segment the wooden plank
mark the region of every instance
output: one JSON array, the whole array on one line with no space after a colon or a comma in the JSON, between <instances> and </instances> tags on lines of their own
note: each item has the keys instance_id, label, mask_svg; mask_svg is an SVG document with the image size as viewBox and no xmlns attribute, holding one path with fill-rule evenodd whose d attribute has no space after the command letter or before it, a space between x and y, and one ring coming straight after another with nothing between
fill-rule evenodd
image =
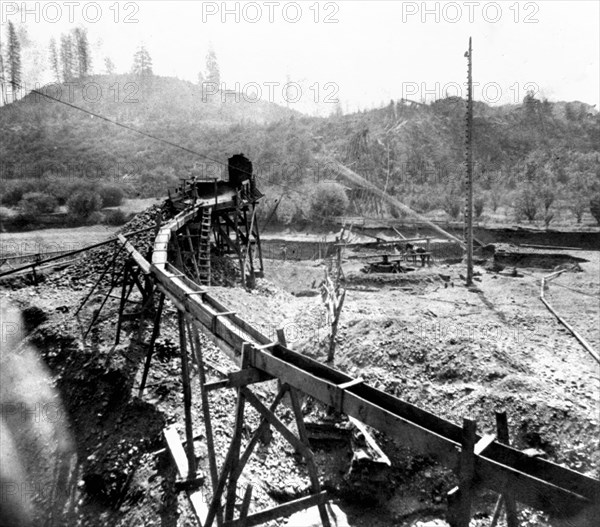
<instances>
[{"instance_id":1,"label":"wooden plank","mask_svg":"<svg viewBox=\"0 0 600 527\"><path fill-rule=\"evenodd\" d=\"M354 426L360 430L369 446L375 451L378 456L376 462L383 463L391 467L391 463L388 457L381 449L364 423L355 418L350 415L349 420Z\"/></svg>"},{"instance_id":2,"label":"wooden plank","mask_svg":"<svg viewBox=\"0 0 600 527\"><path fill-rule=\"evenodd\" d=\"M226 388L230 388L229 380L220 380L222 381L217 381L209 383L206 384L204 388L208 392L219 389Z\"/></svg>"},{"instance_id":3,"label":"wooden plank","mask_svg":"<svg viewBox=\"0 0 600 527\"><path fill-rule=\"evenodd\" d=\"M286 427L284 423L272 412L262 404L262 403L249 389L242 387L240 389L248 401L279 433L307 459L312 459L313 457L312 451Z\"/></svg>"},{"instance_id":4,"label":"wooden plank","mask_svg":"<svg viewBox=\"0 0 600 527\"><path fill-rule=\"evenodd\" d=\"M239 387L266 381L268 380L272 380L274 377L263 371L254 368L250 368L230 373L228 376L229 387Z\"/></svg>"},{"instance_id":5,"label":"wooden plank","mask_svg":"<svg viewBox=\"0 0 600 527\"><path fill-rule=\"evenodd\" d=\"M517 513L517 508L512 489L506 488L498 500L492 518L491 527L495 527L503 504L504 504L506 512L506 519L507 527L518 527L519 523ZM510 441L509 437L508 420L506 412L495 412L496 420L496 429L498 440L502 443L508 445Z\"/></svg>"},{"instance_id":6,"label":"wooden plank","mask_svg":"<svg viewBox=\"0 0 600 527\"><path fill-rule=\"evenodd\" d=\"M475 444L474 451L474 455L480 455L494 442L496 438L496 434L486 434Z\"/></svg>"},{"instance_id":7,"label":"wooden plank","mask_svg":"<svg viewBox=\"0 0 600 527\"><path fill-rule=\"evenodd\" d=\"M224 523L224 527L240 527L243 525L250 527L263 524L267 522L275 519L287 517L295 513L313 506L324 504L329 500L329 493L326 491L321 491L320 493L297 499L275 507L259 512L247 517L243 522L239 519Z\"/></svg>"},{"instance_id":8,"label":"wooden plank","mask_svg":"<svg viewBox=\"0 0 600 527\"><path fill-rule=\"evenodd\" d=\"M188 466L186 454L182 445L175 425L170 425L163 432L169 450L177 468L179 475L182 480L188 479ZM208 513L208 509L202 490L198 489L191 491L185 491L192 506L193 512L201 527Z\"/></svg>"},{"instance_id":9,"label":"wooden plank","mask_svg":"<svg viewBox=\"0 0 600 527\"><path fill-rule=\"evenodd\" d=\"M188 468L187 456L182 445L175 425L171 425L163 431L164 436L171 454L178 470L180 478L184 480L188 478L189 473Z\"/></svg>"},{"instance_id":10,"label":"wooden plank","mask_svg":"<svg viewBox=\"0 0 600 527\"><path fill-rule=\"evenodd\" d=\"M468 527L471 519L471 510L473 498L473 491L475 471L475 454L474 450L476 441L476 421L464 418L463 425L463 435L461 445L459 476L459 491L456 523L457 527Z\"/></svg>"}]
</instances>

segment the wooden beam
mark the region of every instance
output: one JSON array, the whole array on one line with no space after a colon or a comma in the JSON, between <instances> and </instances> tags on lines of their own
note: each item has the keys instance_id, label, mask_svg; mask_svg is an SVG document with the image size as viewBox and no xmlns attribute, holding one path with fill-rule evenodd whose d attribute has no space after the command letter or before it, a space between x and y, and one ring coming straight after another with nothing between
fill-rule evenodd
<instances>
[{"instance_id":1,"label":"wooden beam","mask_svg":"<svg viewBox=\"0 0 600 527\"><path fill-rule=\"evenodd\" d=\"M175 425L171 425L163 431L164 436L169 450L177 468L180 477L183 481L189 479L190 474L188 471L188 466L186 454L182 445ZM207 513L206 501L201 490L190 490L186 491L190 502L192 506L192 509L197 521L202 525Z\"/></svg>"},{"instance_id":2,"label":"wooden beam","mask_svg":"<svg viewBox=\"0 0 600 527\"><path fill-rule=\"evenodd\" d=\"M270 521L278 518L287 517L297 512L311 507L317 505L324 504L330 499L327 491L321 491L320 493L313 495L297 499L275 507L259 512L247 517L242 524L242 520L235 520L224 523L224 527L240 527L243 525L250 527L263 524Z\"/></svg>"}]
</instances>

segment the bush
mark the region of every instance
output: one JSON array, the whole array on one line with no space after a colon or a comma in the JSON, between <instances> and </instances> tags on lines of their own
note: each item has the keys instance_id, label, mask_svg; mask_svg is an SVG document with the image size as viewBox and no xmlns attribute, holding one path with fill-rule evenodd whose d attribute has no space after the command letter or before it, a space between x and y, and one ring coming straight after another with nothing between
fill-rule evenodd
<instances>
[{"instance_id":1,"label":"bush","mask_svg":"<svg viewBox=\"0 0 600 527\"><path fill-rule=\"evenodd\" d=\"M600 193L594 195L590 201L590 210L592 214L598 223L600 224Z\"/></svg>"},{"instance_id":2,"label":"bush","mask_svg":"<svg viewBox=\"0 0 600 527\"><path fill-rule=\"evenodd\" d=\"M123 201L124 196L124 192L119 186L115 185L102 185L98 190L102 200L102 207L116 207L121 205Z\"/></svg>"},{"instance_id":3,"label":"bush","mask_svg":"<svg viewBox=\"0 0 600 527\"><path fill-rule=\"evenodd\" d=\"M59 205L65 205L70 197L79 191L89 189L90 184L83 180L79 181L75 180L74 182L72 178L57 178L47 182L47 192L53 196L57 201Z\"/></svg>"},{"instance_id":4,"label":"bush","mask_svg":"<svg viewBox=\"0 0 600 527\"><path fill-rule=\"evenodd\" d=\"M1 203L9 207L13 207L17 206L25 194L38 191L40 190L40 182L36 180L31 180L28 179L24 180L10 180L3 182L2 187L0 189L1 199Z\"/></svg>"},{"instance_id":5,"label":"bush","mask_svg":"<svg viewBox=\"0 0 600 527\"><path fill-rule=\"evenodd\" d=\"M485 202L485 201L483 197L475 197L473 203L474 217L477 219L481 217L483 213Z\"/></svg>"},{"instance_id":6,"label":"bush","mask_svg":"<svg viewBox=\"0 0 600 527\"><path fill-rule=\"evenodd\" d=\"M441 203L443 209L448 215L452 219L456 219L459 217L463 204L463 199L458 194L452 193L446 193L442 196Z\"/></svg>"},{"instance_id":7,"label":"bush","mask_svg":"<svg viewBox=\"0 0 600 527\"><path fill-rule=\"evenodd\" d=\"M434 196L427 192L423 191L410 201L410 205L412 209L419 213L426 213L437 208L439 204L438 200Z\"/></svg>"},{"instance_id":8,"label":"bush","mask_svg":"<svg viewBox=\"0 0 600 527\"><path fill-rule=\"evenodd\" d=\"M345 192L344 187L337 183L332 181L325 181L316 185L310 198L310 207L312 218L322 221L330 217L343 215L348 208L349 202Z\"/></svg>"},{"instance_id":9,"label":"bush","mask_svg":"<svg viewBox=\"0 0 600 527\"><path fill-rule=\"evenodd\" d=\"M128 217L122 210L118 209L116 210L107 211L104 213L103 222L104 224L114 226L119 226L124 224L128 221Z\"/></svg>"},{"instance_id":10,"label":"bush","mask_svg":"<svg viewBox=\"0 0 600 527\"><path fill-rule=\"evenodd\" d=\"M524 217L531 222L534 221L538 213L539 203L536 193L532 188L528 187L518 192L514 204L517 220L521 219Z\"/></svg>"},{"instance_id":11,"label":"bush","mask_svg":"<svg viewBox=\"0 0 600 527\"><path fill-rule=\"evenodd\" d=\"M584 214L587 207L587 195L583 193L574 193L570 198L569 209L575 217L577 221L577 224L581 224L582 219Z\"/></svg>"},{"instance_id":12,"label":"bush","mask_svg":"<svg viewBox=\"0 0 600 527\"><path fill-rule=\"evenodd\" d=\"M58 205L57 200L51 195L40 192L31 192L26 194L25 194L18 204L21 213L26 216L34 217L40 214L51 213L55 211Z\"/></svg>"},{"instance_id":13,"label":"bush","mask_svg":"<svg viewBox=\"0 0 600 527\"><path fill-rule=\"evenodd\" d=\"M68 199L67 204L68 211L75 219L82 220L89 219L92 214L100 209L102 205L102 200L99 193L93 190L79 190Z\"/></svg>"}]
</instances>

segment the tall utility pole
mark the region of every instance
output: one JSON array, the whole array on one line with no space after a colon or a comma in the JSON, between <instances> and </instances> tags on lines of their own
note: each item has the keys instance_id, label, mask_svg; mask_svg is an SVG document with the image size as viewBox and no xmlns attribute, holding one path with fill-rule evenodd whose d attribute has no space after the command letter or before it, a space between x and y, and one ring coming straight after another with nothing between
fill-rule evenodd
<instances>
[{"instance_id":1,"label":"tall utility pole","mask_svg":"<svg viewBox=\"0 0 600 527\"><path fill-rule=\"evenodd\" d=\"M466 165L466 200L465 215L466 233L467 257L467 275L466 282L467 286L472 285L473 281L473 167L472 144L473 103L472 94L472 45L470 36L469 41L469 49L465 55L468 60L468 74L466 130L466 153L465 157Z\"/></svg>"}]
</instances>

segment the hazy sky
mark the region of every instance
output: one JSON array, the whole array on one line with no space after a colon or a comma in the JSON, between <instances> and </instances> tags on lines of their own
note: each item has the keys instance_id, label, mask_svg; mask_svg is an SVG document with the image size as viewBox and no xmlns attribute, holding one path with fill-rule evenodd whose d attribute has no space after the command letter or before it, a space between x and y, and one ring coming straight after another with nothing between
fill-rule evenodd
<instances>
[{"instance_id":1,"label":"hazy sky","mask_svg":"<svg viewBox=\"0 0 600 527\"><path fill-rule=\"evenodd\" d=\"M8 19L26 26L39 62L45 62L48 39L74 26L87 27L93 51L94 71L104 73L104 56L110 56L121 73L130 69L135 48L143 41L153 58L155 73L196 81L198 72L204 68L206 51L211 43L218 57L223 82L228 89L240 88L247 98L258 92L263 99L282 103L283 87L287 81L296 82L287 93L292 107L311 113L328 114L337 98L345 109L366 108L403 97L428 101L449 94L465 95L466 51L470 35L473 39L475 97L490 103L520 102L528 89L539 89L539 96L555 100L578 100L599 105L600 10L598 1L473 2L327 1L219 2L181 1L83 2L25 2L29 11L12 12L25 3L1 1L3 43ZM29 65L31 75L40 68ZM39 80L49 80L47 71Z\"/></svg>"}]
</instances>

